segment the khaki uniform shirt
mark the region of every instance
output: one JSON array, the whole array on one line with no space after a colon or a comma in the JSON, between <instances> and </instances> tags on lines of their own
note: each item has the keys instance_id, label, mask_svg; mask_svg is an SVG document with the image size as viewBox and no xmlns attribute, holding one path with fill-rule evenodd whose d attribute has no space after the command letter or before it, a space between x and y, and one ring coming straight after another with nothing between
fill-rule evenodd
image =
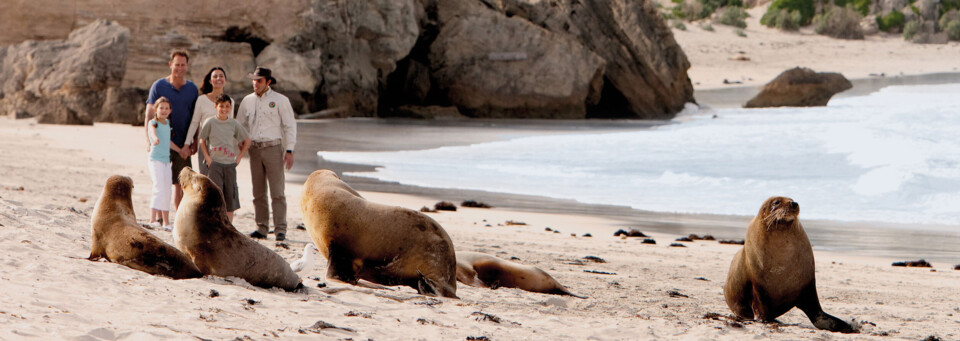
<instances>
[{"instance_id":1,"label":"khaki uniform shirt","mask_svg":"<svg viewBox=\"0 0 960 341\"><path fill-rule=\"evenodd\" d=\"M239 106L236 118L247 131L252 142L266 142L276 140L282 140L286 150L294 150L296 142L296 123L292 107L287 97L269 88L262 96L258 96L254 92L243 98Z\"/></svg>"}]
</instances>

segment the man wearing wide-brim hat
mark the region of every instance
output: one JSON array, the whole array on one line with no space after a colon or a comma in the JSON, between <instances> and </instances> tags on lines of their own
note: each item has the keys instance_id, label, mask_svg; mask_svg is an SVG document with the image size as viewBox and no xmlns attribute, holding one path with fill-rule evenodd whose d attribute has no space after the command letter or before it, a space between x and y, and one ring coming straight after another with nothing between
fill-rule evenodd
<instances>
[{"instance_id":1,"label":"man wearing wide-brim hat","mask_svg":"<svg viewBox=\"0 0 960 341\"><path fill-rule=\"evenodd\" d=\"M278 83L269 68L259 67L247 76L252 79L254 93L245 96L240 103L236 118L249 133L251 144L249 151L257 230L249 235L254 238L265 239L269 231L270 208L272 207L276 241L284 241L287 229L286 216L287 208L284 190L285 177L284 169L290 170L294 161L293 152L296 141L296 123L293 110L288 98L272 89L271 85ZM267 194L269 188L269 204Z\"/></svg>"}]
</instances>

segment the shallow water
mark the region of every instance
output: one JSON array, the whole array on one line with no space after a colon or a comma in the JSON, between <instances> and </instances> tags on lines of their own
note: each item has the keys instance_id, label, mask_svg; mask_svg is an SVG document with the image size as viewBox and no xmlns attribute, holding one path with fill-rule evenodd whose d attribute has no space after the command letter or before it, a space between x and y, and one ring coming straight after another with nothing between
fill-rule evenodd
<instances>
[{"instance_id":1,"label":"shallow water","mask_svg":"<svg viewBox=\"0 0 960 341\"><path fill-rule=\"evenodd\" d=\"M855 222L866 221L937 226L960 224L960 144L956 133L960 128L960 84L887 87L870 95L835 99L826 108L726 109L681 115L670 124L650 128L642 127L617 131L603 130L513 138L499 141L417 150L382 152L318 152L327 161L380 165L374 172L352 172L347 174L432 188L469 189L577 200L584 203L625 205L647 211L753 216L764 199L773 195L790 196L800 203L802 218Z\"/></svg>"}]
</instances>

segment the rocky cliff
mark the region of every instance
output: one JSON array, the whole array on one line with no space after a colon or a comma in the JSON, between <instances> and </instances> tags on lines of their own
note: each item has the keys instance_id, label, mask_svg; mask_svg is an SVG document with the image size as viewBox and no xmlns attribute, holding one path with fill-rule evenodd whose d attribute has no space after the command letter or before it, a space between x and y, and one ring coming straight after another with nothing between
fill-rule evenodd
<instances>
[{"instance_id":1,"label":"rocky cliff","mask_svg":"<svg viewBox=\"0 0 960 341\"><path fill-rule=\"evenodd\" d=\"M63 123L82 123L99 120L135 122L141 113L143 92L152 82L168 73L166 62L169 50L183 47L192 53L189 78L198 83L210 66L223 65L228 72L228 93L239 96L251 90L245 75L256 65L272 67L279 81L277 88L289 96L300 114L326 110L342 116L391 116L415 107L448 107L470 117L552 118L670 118L694 97L686 71L690 65L652 2L622 0L600 1L556 0L306 0L172 1L136 4L117 0L79 0L69 1L39 0L8 5L0 14L0 46L4 46L3 70L25 67L19 57L39 51L60 51L49 44L86 45L73 36L96 22L126 32L119 34L97 29L105 38L83 36L91 40L115 40L124 51L110 51L110 59L123 68L104 73L104 78L83 89L97 99L87 108L101 108L99 113L87 112ZM6 113L34 114L19 109L25 99L50 97L51 90L39 91L4 80L0 108ZM68 52L71 56L92 51L83 49ZM90 62L81 67L101 67ZM73 58L50 57L59 61Z\"/></svg>"}]
</instances>

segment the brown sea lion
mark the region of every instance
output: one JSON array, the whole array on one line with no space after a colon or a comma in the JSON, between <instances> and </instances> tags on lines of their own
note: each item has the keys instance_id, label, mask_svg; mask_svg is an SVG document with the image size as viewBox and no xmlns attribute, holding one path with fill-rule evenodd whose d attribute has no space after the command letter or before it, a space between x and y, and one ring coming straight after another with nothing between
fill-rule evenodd
<instances>
[{"instance_id":1,"label":"brown sea lion","mask_svg":"<svg viewBox=\"0 0 960 341\"><path fill-rule=\"evenodd\" d=\"M187 167L180 172L179 179L184 192L184 196L177 210L176 229L178 247L192 259L202 273L206 275L231 276L242 278L252 285L265 288L279 287L290 292L303 287L300 279L281 256L236 230L228 218L224 200L220 188L207 177Z\"/></svg>"},{"instance_id":2,"label":"brown sea lion","mask_svg":"<svg viewBox=\"0 0 960 341\"><path fill-rule=\"evenodd\" d=\"M567 295L582 298L586 297L573 294L546 272L536 267L519 264L481 253L460 251L456 252L457 262L456 276L458 281L467 285L477 287L486 287L494 289L501 287L510 287L532 292L560 295Z\"/></svg>"},{"instance_id":3,"label":"brown sea lion","mask_svg":"<svg viewBox=\"0 0 960 341\"><path fill-rule=\"evenodd\" d=\"M742 318L771 321L795 307L800 308L817 328L836 332L855 333L859 331L846 322L824 312L819 302L815 282L815 266L812 248L798 217L799 205L788 197L771 197L764 202L757 215L751 222L748 228L743 248L734 256L724 289L727 304L734 313Z\"/></svg>"},{"instance_id":4,"label":"brown sea lion","mask_svg":"<svg viewBox=\"0 0 960 341\"><path fill-rule=\"evenodd\" d=\"M414 288L421 294L456 298L456 259L451 239L438 223L422 213L400 207L384 205L367 201L330 170L317 170L311 174L305 182L300 205L305 225L315 244L328 261L327 278L357 285L360 279L384 285L406 285Z\"/></svg>"},{"instance_id":5,"label":"brown sea lion","mask_svg":"<svg viewBox=\"0 0 960 341\"><path fill-rule=\"evenodd\" d=\"M127 176L113 175L107 180L101 195L95 206L92 218L92 233L91 251L88 259L93 260L103 259L155 275L161 275L177 279L195 278L202 277L202 274L191 260L177 248L166 243L146 230L137 223L132 203L133 181Z\"/></svg>"}]
</instances>

